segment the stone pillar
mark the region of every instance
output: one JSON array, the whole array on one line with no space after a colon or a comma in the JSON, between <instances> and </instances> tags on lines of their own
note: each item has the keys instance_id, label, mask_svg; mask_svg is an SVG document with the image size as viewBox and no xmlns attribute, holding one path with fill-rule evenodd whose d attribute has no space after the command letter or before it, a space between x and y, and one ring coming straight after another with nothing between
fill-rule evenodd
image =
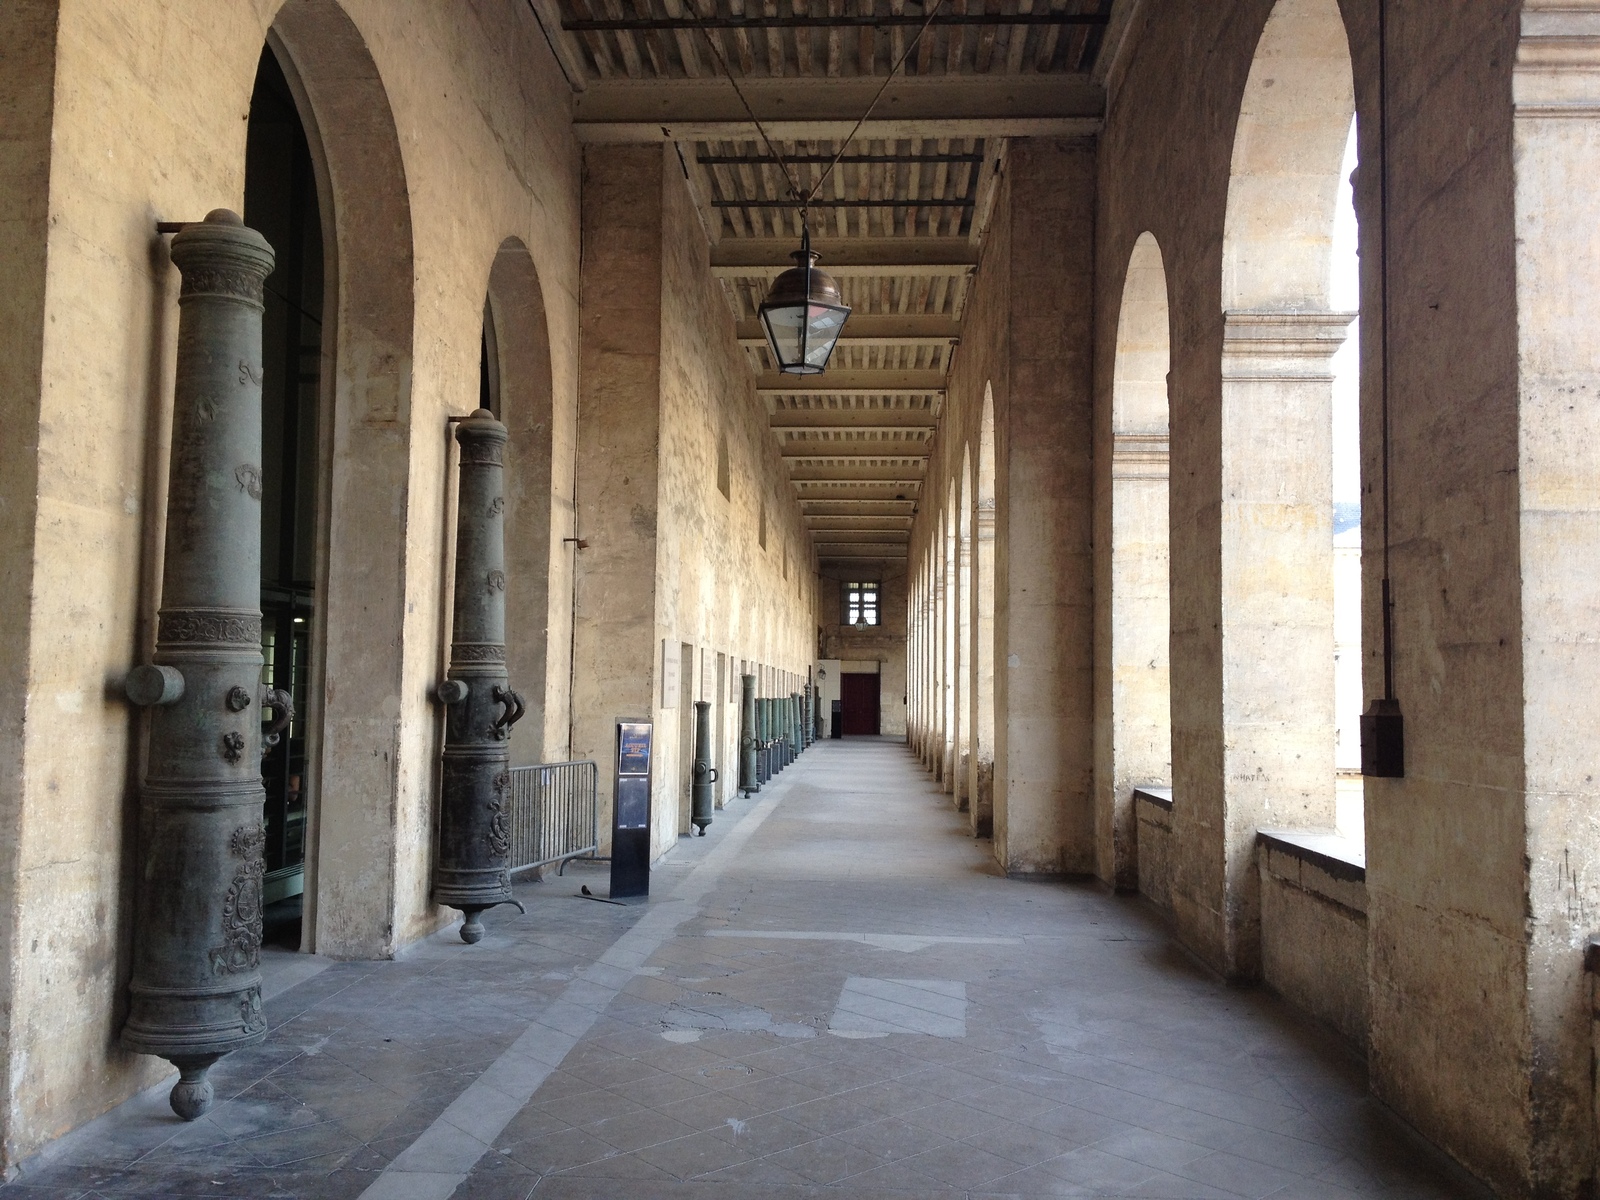
<instances>
[{"instance_id":1,"label":"stone pillar","mask_svg":"<svg viewBox=\"0 0 1600 1200\"><path fill-rule=\"evenodd\" d=\"M968 784L971 828L976 837L989 837L993 831L994 739L994 621L995 501L990 497L978 501L974 522L974 592L972 608L974 627L971 669L971 729Z\"/></svg>"},{"instance_id":2,"label":"stone pillar","mask_svg":"<svg viewBox=\"0 0 1600 1200\"><path fill-rule=\"evenodd\" d=\"M1582 971L1584 943L1600 926L1600 850L1593 828L1600 801L1600 735L1593 698L1600 693L1600 474L1594 462L1600 439L1600 186L1600 56L1592 10L1560 0L1530 0L1479 28L1480 64L1460 63L1454 9L1420 25L1391 20L1390 69L1425 78L1443 94L1431 105L1396 107L1391 117L1391 531L1396 691L1405 714L1405 778L1366 781L1373 1093L1506 1196L1584 1196L1597 1166L1591 1021ZM1465 161L1436 162L1425 153L1465 124L1486 132ZM1376 629L1375 573L1364 573L1367 632ZM1391 89L1425 96L1405 75ZM1369 656L1367 695L1382 682ZM1363 545L1379 545L1369 521Z\"/></svg>"},{"instance_id":3,"label":"stone pillar","mask_svg":"<svg viewBox=\"0 0 1600 1200\"><path fill-rule=\"evenodd\" d=\"M928 765L936 780L942 780L947 719L947 649L948 645L946 607L947 594L944 522L942 518L937 526L936 539L932 548L933 564L932 646L933 674L932 704L933 710L932 733L928 755Z\"/></svg>"},{"instance_id":4,"label":"stone pillar","mask_svg":"<svg viewBox=\"0 0 1600 1200\"><path fill-rule=\"evenodd\" d=\"M170 1096L171 1108L185 1120L198 1119L211 1105L210 1066L229 1051L261 1043L266 1034L259 969L264 855L261 708L260 522L262 423L261 407L263 283L273 265L272 249L234 213L219 209L174 236L170 254L182 277L162 601L154 665L137 669L128 678L129 699L150 707L148 766L140 793L140 853L129 1013L120 1038L125 1049L169 1059L182 1073Z\"/></svg>"},{"instance_id":5,"label":"stone pillar","mask_svg":"<svg viewBox=\"0 0 1600 1200\"><path fill-rule=\"evenodd\" d=\"M1225 313L1217 479L1209 485L1221 496L1216 547L1192 543L1172 566L1175 580L1190 572L1190 595L1205 604L1173 607L1173 753L1175 806L1173 903L1178 932L1211 965L1231 978L1255 979L1259 970L1259 874L1254 865L1257 828L1332 829L1335 823L1331 428L1332 356L1343 342L1353 314L1250 310ZM1179 659L1195 688L1179 687ZM1174 431L1184 436L1174 404Z\"/></svg>"},{"instance_id":6,"label":"stone pillar","mask_svg":"<svg viewBox=\"0 0 1600 1200\"><path fill-rule=\"evenodd\" d=\"M997 538L996 573L996 646L995 853L1006 873L1034 877L1093 872L1093 785L1092 355L1096 152L1092 139L1016 139L1008 156L1009 230L1004 247L991 247L986 256L1004 252L1007 277L1007 379L995 387Z\"/></svg>"},{"instance_id":7,"label":"stone pillar","mask_svg":"<svg viewBox=\"0 0 1600 1200\"><path fill-rule=\"evenodd\" d=\"M957 603L955 607L956 628L955 645L955 725L953 742L951 790L959 812L968 812L970 808L970 789L968 780L971 758L970 747L972 712L971 650L973 621L972 552L969 520L964 512L958 519L956 528L969 531L958 539L956 553ZM962 504L970 504L970 497L962 495Z\"/></svg>"},{"instance_id":8,"label":"stone pillar","mask_svg":"<svg viewBox=\"0 0 1600 1200\"><path fill-rule=\"evenodd\" d=\"M944 686L939 702L942 724L939 730L939 781L950 794L955 793L955 708L958 694L957 681L960 671L955 640L955 615L962 605L962 588L955 574L955 512L947 509L944 518L944 536L939 547L942 565L941 576L944 592L939 610L939 635L942 639L941 679Z\"/></svg>"}]
</instances>

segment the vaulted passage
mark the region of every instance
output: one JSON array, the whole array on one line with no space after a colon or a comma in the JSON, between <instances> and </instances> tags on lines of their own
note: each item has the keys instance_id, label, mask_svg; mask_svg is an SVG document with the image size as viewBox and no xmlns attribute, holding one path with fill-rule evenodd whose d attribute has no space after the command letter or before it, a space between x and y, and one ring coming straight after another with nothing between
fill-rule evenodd
<instances>
[{"instance_id":1,"label":"vaulted passage","mask_svg":"<svg viewBox=\"0 0 1600 1200\"><path fill-rule=\"evenodd\" d=\"M269 1000L270 1040L217 1068L229 1097L198 1124L175 1131L159 1094L66 1138L32 1188L107 1186L104 1194L188 1194L205 1181L220 1194L444 1197L647 1197L980 1196L1301 1197L1355 1194L1453 1199L1462 1185L1375 1116L1356 1060L1271 998L1222 986L1185 956L1146 907L1086 885L1035 886L1005 879L898 741L865 738L823 745L673 860L649 909L586 902L579 888L604 876L589 866L519 889L532 920L492 914L477 948L437 934L400 963L331 965ZM268 968L288 984L304 959L281 954Z\"/></svg>"},{"instance_id":2,"label":"vaulted passage","mask_svg":"<svg viewBox=\"0 0 1600 1200\"><path fill-rule=\"evenodd\" d=\"M0 1198L208 1193L307 1197L792 1196L1400 1197L1595 1200L1600 1185L1600 385L1600 0L100 0L0 0L0 1083Z\"/></svg>"}]
</instances>

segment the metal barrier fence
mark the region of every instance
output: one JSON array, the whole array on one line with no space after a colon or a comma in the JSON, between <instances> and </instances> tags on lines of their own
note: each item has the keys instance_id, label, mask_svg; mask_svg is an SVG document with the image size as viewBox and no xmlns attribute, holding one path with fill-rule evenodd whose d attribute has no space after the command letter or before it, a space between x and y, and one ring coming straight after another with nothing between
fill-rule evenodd
<instances>
[{"instance_id":1,"label":"metal barrier fence","mask_svg":"<svg viewBox=\"0 0 1600 1200\"><path fill-rule=\"evenodd\" d=\"M513 873L560 861L563 869L569 859L595 854L598 846L597 764L592 760L511 768L510 773L511 809L511 869Z\"/></svg>"}]
</instances>

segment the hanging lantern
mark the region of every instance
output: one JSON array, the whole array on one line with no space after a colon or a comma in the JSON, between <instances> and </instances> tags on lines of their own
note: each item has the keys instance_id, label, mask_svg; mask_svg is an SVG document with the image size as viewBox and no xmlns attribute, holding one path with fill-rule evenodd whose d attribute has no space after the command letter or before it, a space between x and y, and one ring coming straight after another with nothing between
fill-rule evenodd
<instances>
[{"instance_id":1,"label":"hanging lantern","mask_svg":"<svg viewBox=\"0 0 1600 1200\"><path fill-rule=\"evenodd\" d=\"M804 229L801 249L792 253L797 265L781 273L758 312L780 373L806 375L824 372L851 309L844 304L835 279L815 267L818 255L810 250L808 229Z\"/></svg>"}]
</instances>

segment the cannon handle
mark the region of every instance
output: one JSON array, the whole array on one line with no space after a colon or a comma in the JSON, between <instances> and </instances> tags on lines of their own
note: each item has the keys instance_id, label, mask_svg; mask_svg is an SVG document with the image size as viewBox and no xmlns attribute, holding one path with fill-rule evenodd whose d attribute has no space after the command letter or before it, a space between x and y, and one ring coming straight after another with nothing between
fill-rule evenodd
<instances>
[{"instance_id":1,"label":"cannon handle","mask_svg":"<svg viewBox=\"0 0 1600 1200\"><path fill-rule=\"evenodd\" d=\"M494 702L504 705L504 711L492 727L495 738L502 739L508 737L511 727L526 714L526 704L521 694L508 687L495 686L492 695Z\"/></svg>"},{"instance_id":2,"label":"cannon handle","mask_svg":"<svg viewBox=\"0 0 1600 1200\"><path fill-rule=\"evenodd\" d=\"M260 702L263 708L273 708L277 715L269 727L264 731L262 739L262 754L263 758L279 742L281 734L289 725L295 714L295 710L291 693L287 690L262 687Z\"/></svg>"}]
</instances>

